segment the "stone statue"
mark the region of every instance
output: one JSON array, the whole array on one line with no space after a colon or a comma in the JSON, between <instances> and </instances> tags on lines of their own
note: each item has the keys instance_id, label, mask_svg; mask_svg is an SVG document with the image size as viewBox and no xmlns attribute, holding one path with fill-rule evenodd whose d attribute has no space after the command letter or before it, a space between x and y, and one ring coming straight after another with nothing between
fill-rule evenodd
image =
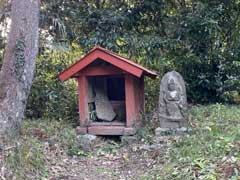
<instances>
[{"instance_id":1,"label":"stone statue","mask_svg":"<svg viewBox=\"0 0 240 180\"><path fill-rule=\"evenodd\" d=\"M113 121L116 116L116 113L115 113L110 101L107 95L107 83L106 78L101 77L97 77L94 86L95 94L95 99L96 115L99 120L108 121Z\"/></svg>"},{"instance_id":2,"label":"stone statue","mask_svg":"<svg viewBox=\"0 0 240 180\"><path fill-rule=\"evenodd\" d=\"M163 77L161 81L160 88L159 107L159 111L160 127L163 128L178 128L185 127L187 126L186 113L187 107L187 103L186 90L184 81L182 77L179 73L175 71L171 71L171 72L166 73Z\"/></svg>"}]
</instances>

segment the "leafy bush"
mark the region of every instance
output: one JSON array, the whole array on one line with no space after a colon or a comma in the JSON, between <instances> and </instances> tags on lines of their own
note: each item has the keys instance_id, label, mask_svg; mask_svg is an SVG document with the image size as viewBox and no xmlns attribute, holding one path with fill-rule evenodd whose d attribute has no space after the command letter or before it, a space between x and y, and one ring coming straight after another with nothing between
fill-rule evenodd
<instances>
[{"instance_id":1,"label":"leafy bush","mask_svg":"<svg viewBox=\"0 0 240 180\"><path fill-rule=\"evenodd\" d=\"M124 1L119 4L118 1L111 1L80 3L71 1L63 4L61 0L47 2L42 10L45 20L43 23L47 28L52 17L55 22L59 22L56 26L53 25L50 31L55 33L53 38L57 41L63 40L78 43L85 52L96 45L100 45L116 52L127 56L139 63L158 72L161 78L162 74L170 70L175 70L180 72L187 83L188 100L192 102L204 103L213 102L224 102L239 103L233 99L240 94L239 85L239 59L240 52L239 41L239 25L240 19L239 10L239 3L237 0L229 1L206 1L202 0L176 1L162 1L156 0L134 1ZM147 100L150 110L157 98L158 89L154 83L147 83L146 89ZM54 8L60 3L65 8L59 9ZM234 90L234 97L227 95L232 93ZM64 14L64 16L56 16L56 14ZM60 39L62 34L66 35ZM155 81L156 85L160 81ZM66 30L62 33L62 29Z\"/></svg>"},{"instance_id":2,"label":"leafy bush","mask_svg":"<svg viewBox=\"0 0 240 180\"><path fill-rule=\"evenodd\" d=\"M82 155L83 151L79 148L76 142L77 140L76 131L75 133L74 129L70 129L66 128L68 129L64 129L60 132L59 137L59 138L61 145L64 149L66 149L68 155L72 156L75 155Z\"/></svg>"},{"instance_id":3,"label":"leafy bush","mask_svg":"<svg viewBox=\"0 0 240 180\"><path fill-rule=\"evenodd\" d=\"M33 83L27 106L27 111L26 113L28 118L38 118L45 117L50 118L52 117L56 119L60 120L64 119L64 121L78 122L78 102L77 93L78 95L77 86L77 82L74 80L69 80L63 83L58 79L58 74L74 62L78 58L82 55L82 51L77 47L71 51L63 52L56 50L52 52L46 52L38 58L35 77Z\"/></svg>"}]
</instances>

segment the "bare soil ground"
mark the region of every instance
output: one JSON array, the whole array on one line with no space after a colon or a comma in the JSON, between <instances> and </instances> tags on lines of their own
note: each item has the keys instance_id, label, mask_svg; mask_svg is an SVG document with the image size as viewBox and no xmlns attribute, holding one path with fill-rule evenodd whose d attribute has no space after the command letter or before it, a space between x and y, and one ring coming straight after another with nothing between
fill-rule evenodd
<instances>
[{"instance_id":1,"label":"bare soil ground","mask_svg":"<svg viewBox=\"0 0 240 180\"><path fill-rule=\"evenodd\" d=\"M129 145L125 145L123 146L119 144L121 142L115 142L106 140L100 140L100 142L95 145L94 149L90 152L85 154L83 152L82 156L69 156L63 152L61 155L56 148L54 151L48 150L46 151L46 155L48 158L48 163L50 174L50 180L105 180L138 180L148 176L149 171L156 165L159 165L161 158L161 153L164 153L164 145L160 146L156 148L152 149L147 145L139 142Z\"/></svg>"},{"instance_id":2,"label":"bare soil ground","mask_svg":"<svg viewBox=\"0 0 240 180\"><path fill-rule=\"evenodd\" d=\"M0 158L1 160L1 166L0 179L5 180L18 180L27 179L31 180L35 179L44 180L133 180L148 179L148 175L150 174L152 169L156 169L156 166L160 165L165 161L160 157L164 157L163 155L167 143L149 145L148 143L137 139L133 142L123 143L120 138L98 137L89 150L78 149L77 154L73 155L69 155L69 152L61 145L63 144L57 142L53 143L47 139L38 139L36 144L27 143L30 141L21 137L18 144L22 144L24 148L10 146L3 151ZM43 160L47 175L42 175L45 173L40 172L41 164L41 157ZM38 145L43 153L40 156L39 149L34 150L34 146Z\"/></svg>"}]
</instances>

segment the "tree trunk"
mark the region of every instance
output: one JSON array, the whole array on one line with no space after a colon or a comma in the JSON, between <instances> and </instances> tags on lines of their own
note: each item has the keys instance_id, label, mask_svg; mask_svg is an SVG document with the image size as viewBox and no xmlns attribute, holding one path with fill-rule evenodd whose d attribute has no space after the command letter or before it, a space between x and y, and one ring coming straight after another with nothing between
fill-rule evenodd
<instances>
[{"instance_id":1,"label":"tree trunk","mask_svg":"<svg viewBox=\"0 0 240 180\"><path fill-rule=\"evenodd\" d=\"M22 120L24 117L24 113L26 106L26 104L32 82L38 50L38 42L39 34L38 36L39 6L39 0L12 0L11 11L11 27L6 48L5 51L3 63L0 73L0 135L4 137L9 136L14 136L18 134L20 129Z\"/></svg>"}]
</instances>

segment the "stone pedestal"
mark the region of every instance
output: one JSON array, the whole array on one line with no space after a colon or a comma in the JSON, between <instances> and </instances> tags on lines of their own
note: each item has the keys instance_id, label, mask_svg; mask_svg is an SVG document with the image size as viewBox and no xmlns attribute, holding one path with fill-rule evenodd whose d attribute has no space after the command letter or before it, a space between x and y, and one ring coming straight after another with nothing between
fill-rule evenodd
<instances>
[{"instance_id":1,"label":"stone pedestal","mask_svg":"<svg viewBox=\"0 0 240 180\"><path fill-rule=\"evenodd\" d=\"M188 131L189 133L189 129L185 127L177 128L164 128L158 127L160 128L156 128L155 131L155 135L158 137L162 136L175 135L183 135L187 133Z\"/></svg>"},{"instance_id":2,"label":"stone pedestal","mask_svg":"<svg viewBox=\"0 0 240 180\"><path fill-rule=\"evenodd\" d=\"M77 138L77 142L76 142L78 147L82 149L87 152L92 151L93 149L93 147L97 140L97 136L93 135L86 134L84 135L78 135Z\"/></svg>"}]
</instances>

